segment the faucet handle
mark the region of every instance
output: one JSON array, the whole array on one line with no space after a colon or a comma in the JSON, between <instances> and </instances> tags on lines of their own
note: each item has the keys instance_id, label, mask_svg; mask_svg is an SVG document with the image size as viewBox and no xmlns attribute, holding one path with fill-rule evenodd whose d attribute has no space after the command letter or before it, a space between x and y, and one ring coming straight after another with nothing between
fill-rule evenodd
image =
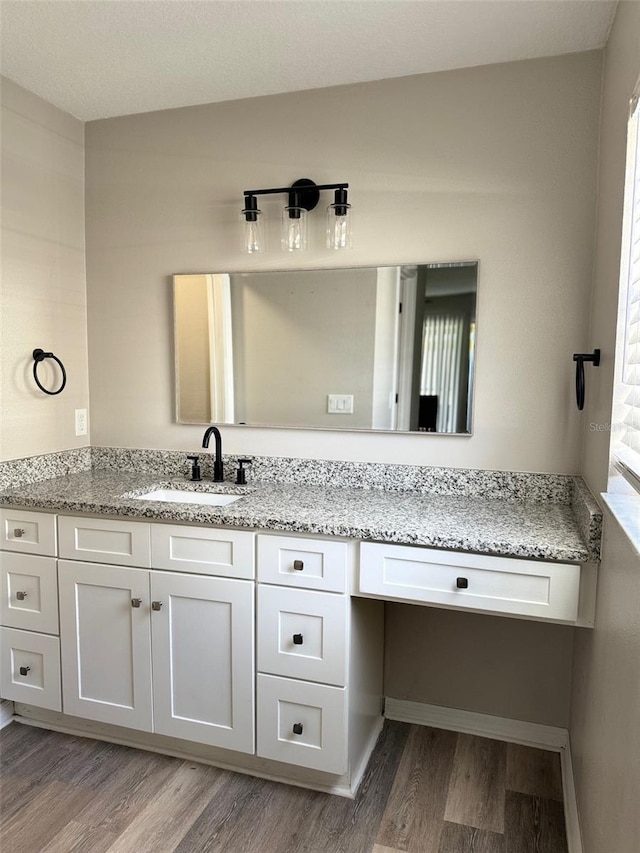
<instances>
[{"instance_id":1,"label":"faucet handle","mask_svg":"<svg viewBox=\"0 0 640 853\"><path fill-rule=\"evenodd\" d=\"M192 461L191 480L195 482L202 479L200 466L198 463L199 459L199 455L188 455L187 458L188 460Z\"/></svg>"},{"instance_id":2,"label":"faucet handle","mask_svg":"<svg viewBox=\"0 0 640 853\"><path fill-rule=\"evenodd\" d=\"M236 484L242 485L246 485L246 471L243 466L246 465L252 464L252 459L248 458L239 458L238 461L239 467L236 473Z\"/></svg>"}]
</instances>

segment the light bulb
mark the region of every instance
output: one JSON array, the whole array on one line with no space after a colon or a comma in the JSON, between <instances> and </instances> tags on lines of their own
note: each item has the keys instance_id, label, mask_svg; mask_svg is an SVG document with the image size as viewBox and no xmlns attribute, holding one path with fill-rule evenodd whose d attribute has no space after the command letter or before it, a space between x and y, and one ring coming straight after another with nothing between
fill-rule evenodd
<instances>
[{"instance_id":1,"label":"light bulb","mask_svg":"<svg viewBox=\"0 0 640 853\"><path fill-rule=\"evenodd\" d=\"M347 203L347 191L341 188L336 190L334 204L328 206L327 211L327 248L332 249L348 249L352 247L352 222L351 205Z\"/></svg>"},{"instance_id":2,"label":"light bulb","mask_svg":"<svg viewBox=\"0 0 640 853\"><path fill-rule=\"evenodd\" d=\"M250 222L245 222L245 229L244 248L245 252L250 254L264 251L263 250L263 243L261 231L262 231L260 221Z\"/></svg>"},{"instance_id":3,"label":"light bulb","mask_svg":"<svg viewBox=\"0 0 640 853\"><path fill-rule=\"evenodd\" d=\"M289 252L300 251L304 251L307 246L307 212L304 208L291 206L288 206L283 209L282 222L282 249Z\"/></svg>"},{"instance_id":4,"label":"light bulb","mask_svg":"<svg viewBox=\"0 0 640 853\"><path fill-rule=\"evenodd\" d=\"M242 211L244 222L244 238L243 251L249 254L257 253L264 251L265 244L262 223L262 213L257 207L257 199L253 196L247 196L245 202L246 206Z\"/></svg>"}]
</instances>

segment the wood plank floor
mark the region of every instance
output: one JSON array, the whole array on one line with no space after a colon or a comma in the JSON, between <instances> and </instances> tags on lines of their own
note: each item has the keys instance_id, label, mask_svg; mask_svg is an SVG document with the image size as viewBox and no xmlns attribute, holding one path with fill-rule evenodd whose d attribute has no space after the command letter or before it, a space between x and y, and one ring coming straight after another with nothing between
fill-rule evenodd
<instances>
[{"instance_id":1,"label":"wood plank floor","mask_svg":"<svg viewBox=\"0 0 640 853\"><path fill-rule=\"evenodd\" d=\"M121 746L51 732L14 723L0 732L0 843L3 850L18 853L242 853L504 853L567 853L558 754L451 732L387 721L356 799L349 800Z\"/></svg>"}]
</instances>

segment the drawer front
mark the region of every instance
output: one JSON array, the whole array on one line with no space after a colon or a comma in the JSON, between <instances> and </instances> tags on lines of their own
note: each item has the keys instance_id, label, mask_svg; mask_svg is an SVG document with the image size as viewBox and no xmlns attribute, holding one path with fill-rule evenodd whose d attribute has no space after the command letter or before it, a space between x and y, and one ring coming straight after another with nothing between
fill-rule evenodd
<instances>
[{"instance_id":1,"label":"drawer front","mask_svg":"<svg viewBox=\"0 0 640 853\"><path fill-rule=\"evenodd\" d=\"M149 523L133 522L122 519L112 520L96 518L85 518L66 516L59 516L58 520L60 556L64 558L136 567L150 567L150 527Z\"/></svg>"},{"instance_id":2,"label":"drawer front","mask_svg":"<svg viewBox=\"0 0 640 853\"><path fill-rule=\"evenodd\" d=\"M55 515L8 508L0 509L1 531L1 540L0 547L6 550L39 555L55 556L57 552L56 525Z\"/></svg>"},{"instance_id":3,"label":"drawer front","mask_svg":"<svg viewBox=\"0 0 640 853\"><path fill-rule=\"evenodd\" d=\"M258 669L262 672L327 683L342 686L346 685L347 627L348 600L345 596L321 592L260 585L258 589Z\"/></svg>"},{"instance_id":4,"label":"drawer front","mask_svg":"<svg viewBox=\"0 0 640 853\"><path fill-rule=\"evenodd\" d=\"M347 771L346 689L280 678L262 674L258 676L257 756L336 774L341 774Z\"/></svg>"},{"instance_id":5,"label":"drawer front","mask_svg":"<svg viewBox=\"0 0 640 853\"><path fill-rule=\"evenodd\" d=\"M1 586L0 621L3 626L36 631L47 634L58 634L57 562L55 558L5 552L0 552L0 580Z\"/></svg>"},{"instance_id":6,"label":"drawer front","mask_svg":"<svg viewBox=\"0 0 640 853\"><path fill-rule=\"evenodd\" d=\"M262 582L335 592L345 592L347 588L347 575L349 552L348 543L262 534L258 536L258 580Z\"/></svg>"},{"instance_id":7,"label":"drawer front","mask_svg":"<svg viewBox=\"0 0 640 853\"><path fill-rule=\"evenodd\" d=\"M581 567L572 564L539 562L509 558L438 551L414 547L396 546L373 543L362 543L360 552L359 593L401 600L495 613L519 615L544 620L574 622L577 618Z\"/></svg>"},{"instance_id":8,"label":"drawer front","mask_svg":"<svg viewBox=\"0 0 640 853\"><path fill-rule=\"evenodd\" d=\"M255 575L254 536L253 532L203 528L194 526L157 524L152 526L152 567L192 573L198 573L244 579L253 579Z\"/></svg>"},{"instance_id":9,"label":"drawer front","mask_svg":"<svg viewBox=\"0 0 640 853\"><path fill-rule=\"evenodd\" d=\"M60 645L57 637L9 628L1 627L0 632L0 697L56 711L61 711Z\"/></svg>"}]
</instances>

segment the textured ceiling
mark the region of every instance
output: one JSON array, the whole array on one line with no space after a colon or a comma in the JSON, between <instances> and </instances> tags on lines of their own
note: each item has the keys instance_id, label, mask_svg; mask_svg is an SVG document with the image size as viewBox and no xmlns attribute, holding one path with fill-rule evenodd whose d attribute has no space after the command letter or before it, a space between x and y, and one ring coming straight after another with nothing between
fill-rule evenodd
<instances>
[{"instance_id":1,"label":"textured ceiling","mask_svg":"<svg viewBox=\"0 0 640 853\"><path fill-rule=\"evenodd\" d=\"M329 86L587 50L604 46L617 3L597 0L0 0L2 74L83 120Z\"/></svg>"}]
</instances>

